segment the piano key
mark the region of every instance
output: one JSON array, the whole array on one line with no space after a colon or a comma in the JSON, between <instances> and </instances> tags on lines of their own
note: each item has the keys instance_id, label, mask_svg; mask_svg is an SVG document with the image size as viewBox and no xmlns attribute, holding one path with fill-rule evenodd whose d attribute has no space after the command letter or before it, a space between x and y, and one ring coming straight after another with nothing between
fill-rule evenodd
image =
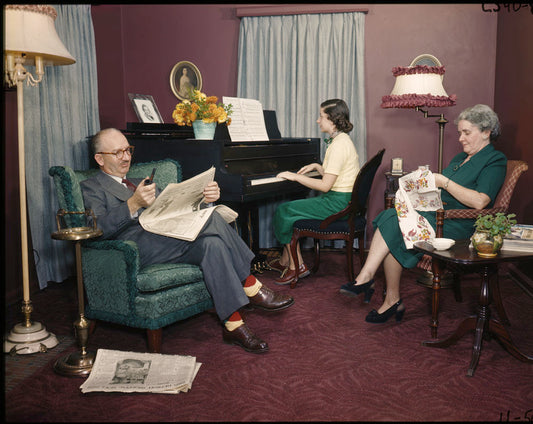
<instances>
[{"instance_id":1,"label":"piano key","mask_svg":"<svg viewBox=\"0 0 533 424\"><path fill-rule=\"evenodd\" d=\"M265 177L267 178L262 178L254 179L250 180L250 184L251 186L267 184L275 183L284 181L288 181L284 178L278 177ZM321 175L318 171L312 171L308 173L307 172L306 176L311 177L316 177Z\"/></svg>"}]
</instances>

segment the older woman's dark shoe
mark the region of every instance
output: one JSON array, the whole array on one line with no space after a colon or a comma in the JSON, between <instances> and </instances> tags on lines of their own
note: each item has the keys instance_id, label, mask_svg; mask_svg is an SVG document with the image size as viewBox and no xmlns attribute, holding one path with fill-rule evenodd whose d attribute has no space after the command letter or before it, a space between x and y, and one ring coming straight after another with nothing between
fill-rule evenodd
<instances>
[{"instance_id":1,"label":"older woman's dark shoe","mask_svg":"<svg viewBox=\"0 0 533 424\"><path fill-rule=\"evenodd\" d=\"M223 331L223 341L228 344L237 345L241 347L248 352L255 353L266 353L269 349L268 344L255 335L247 326L245 323L232 331L227 330L224 326Z\"/></svg>"},{"instance_id":2,"label":"older woman's dark shoe","mask_svg":"<svg viewBox=\"0 0 533 424\"><path fill-rule=\"evenodd\" d=\"M356 280L352 283L348 283L341 286L340 291L342 293L351 296L357 296L362 293L364 293L364 303L369 303L375 290L374 287L374 280L372 279L366 283L360 285L356 285Z\"/></svg>"},{"instance_id":3,"label":"older woman's dark shoe","mask_svg":"<svg viewBox=\"0 0 533 424\"><path fill-rule=\"evenodd\" d=\"M400 322L402 319L405 311L405 307L400 299L399 301L382 313L380 314L374 309L368 314L365 320L370 323L385 323L388 319L394 315L397 322Z\"/></svg>"},{"instance_id":4,"label":"older woman's dark shoe","mask_svg":"<svg viewBox=\"0 0 533 424\"><path fill-rule=\"evenodd\" d=\"M292 296L281 293L275 292L269 288L262 284L262 286L258 293L254 296L249 298L250 304L254 307L269 311L279 311L288 308L295 302Z\"/></svg>"}]
</instances>

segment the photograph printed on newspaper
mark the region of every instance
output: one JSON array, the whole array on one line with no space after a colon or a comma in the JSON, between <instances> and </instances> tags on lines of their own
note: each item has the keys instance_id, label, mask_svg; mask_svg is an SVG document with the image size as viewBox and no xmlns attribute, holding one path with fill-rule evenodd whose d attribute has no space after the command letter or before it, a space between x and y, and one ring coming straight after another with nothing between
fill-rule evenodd
<instances>
[{"instance_id":1,"label":"photograph printed on newspaper","mask_svg":"<svg viewBox=\"0 0 533 424\"><path fill-rule=\"evenodd\" d=\"M177 355L168 355L152 353L142 353L102 349L98 349L90 375L80 388L83 393L92 392L145 392L169 394L176 394L180 392L186 392L191 389L193 381L202 363L196 362L196 357Z\"/></svg>"}]
</instances>

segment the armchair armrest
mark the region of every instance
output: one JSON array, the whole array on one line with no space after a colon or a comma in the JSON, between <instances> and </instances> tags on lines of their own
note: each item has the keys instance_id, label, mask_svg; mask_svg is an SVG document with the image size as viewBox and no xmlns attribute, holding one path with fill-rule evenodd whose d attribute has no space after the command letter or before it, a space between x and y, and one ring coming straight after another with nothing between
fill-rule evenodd
<instances>
[{"instance_id":1,"label":"armchair armrest","mask_svg":"<svg viewBox=\"0 0 533 424\"><path fill-rule=\"evenodd\" d=\"M440 209L436 211L436 237L443 237L443 227L445 219L476 219L480 215L494 214L498 212L506 213L506 209L502 207L496 207L489 209L450 209L448 210Z\"/></svg>"},{"instance_id":2,"label":"armchair armrest","mask_svg":"<svg viewBox=\"0 0 533 424\"><path fill-rule=\"evenodd\" d=\"M114 240L86 241L82 243L83 258L82 267L84 283L89 309L106 311L113 310L118 314L128 316L135 311L135 300L138 291L137 284L137 275L140 269L139 254L136 243L130 241Z\"/></svg>"},{"instance_id":3,"label":"armchair armrest","mask_svg":"<svg viewBox=\"0 0 533 424\"><path fill-rule=\"evenodd\" d=\"M505 213L506 209L502 207L496 207L489 209L452 209L444 211L444 219L476 219L480 215L494 214L500 212Z\"/></svg>"}]
</instances>

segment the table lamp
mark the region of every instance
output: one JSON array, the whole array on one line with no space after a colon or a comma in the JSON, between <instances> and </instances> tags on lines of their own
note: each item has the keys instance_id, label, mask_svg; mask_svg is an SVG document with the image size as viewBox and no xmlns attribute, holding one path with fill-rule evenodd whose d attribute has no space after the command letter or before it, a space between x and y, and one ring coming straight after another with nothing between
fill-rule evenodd
<instances>
[{"instance_id":1,"label":"table lamp","mask_svg":"<svg viewBox=\"0 0 533 424\"><path fill-rule=\"evenodd\" d=\"M16 5L4 5L4 64L5 82L11 87L16 85L17 91L18 151L19 169L20 217L23 297L22 310L24 321L14 326L4 342L4 352L9 352L13 354L27 354L39 352L45 352L49 348L55 347L58 343L57 339L54 334L48 332L42 324L31 320L32 304L30 299L29 276L25 162L24 139L24 122L23 83L25 79L28 85L34 86L42 81L44 74L44 67L54 65L67 65L75 63L75 59L69 53L57 34L54 23L58 13L53 7L46 5ZM25 65L35 66L36 77L26 70Z\"/></svg>"}]
</instances>

